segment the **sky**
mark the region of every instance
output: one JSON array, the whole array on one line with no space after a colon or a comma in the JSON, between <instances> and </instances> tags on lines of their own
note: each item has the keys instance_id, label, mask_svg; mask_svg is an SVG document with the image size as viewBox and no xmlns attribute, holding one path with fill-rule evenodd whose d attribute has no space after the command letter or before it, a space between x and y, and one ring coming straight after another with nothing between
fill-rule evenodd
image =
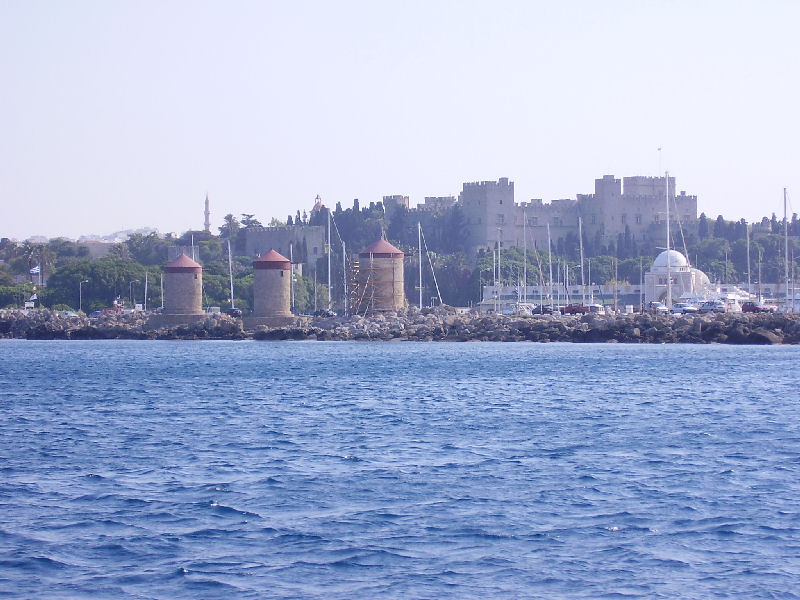
<instances>
[{"instance_id":1,"label":"sky","mask_svg":"<svg viewBox=\"0 0 800 600\"><path fill-rule=\"evenodd\" d=\"M753 220L783 211L783 187L789 188L790 211L800 212L800 152L799 1L554 1L266 1L138 0L134 2L0 0L0 237L77 236L148 227L178 233L203 227L204 196L210 197L213 231L227 214L253 213L263 223L311 208L317 195L329 206L378 201L385 195L408 195L412 206L430 196L458 195L464 182L511 178L517 200L570 198L593 191L595 177L663 174L668 169L679 189L698 196L698 213Z\"/></svg>"}]
</instances>

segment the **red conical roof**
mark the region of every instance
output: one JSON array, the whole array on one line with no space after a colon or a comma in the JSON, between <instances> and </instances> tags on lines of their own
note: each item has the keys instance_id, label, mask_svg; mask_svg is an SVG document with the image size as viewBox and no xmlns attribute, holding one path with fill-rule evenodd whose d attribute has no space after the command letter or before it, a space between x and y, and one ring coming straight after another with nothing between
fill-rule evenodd
<instances>
[{"instance_id":1,"label":"red conical roof","mask_svg":"<svg viewBox=\"0 0 800 600\"><path fill-rule=\"evenodd\" d=\"M183 272L198 272L202 271L202 266L183 253L164 267L164 271L172 273Z\"/></svg>"},{"instance_id":2,"label":"red conical roof","mask_svg":"<svg viewBox=\"0 0 800 600\"><path fill-rule=\"evenodd\" d=\"M256 269L274 269L289 270L291 267L291 261L273 249L270 249L269 251L261 256L253 262L253 267Z\"/></svg>"},{"instance_id":3,"label":"red conical roof","mask_svg":"<svg viewBox=\"0 0 800 600\"><path fill-rule=\"evenodd\" d=\"M404 253L384 239L379 239L362 251L361 250L360 256L365 257L371 256L375 258L404 258Z\"/></svg>"}]
</instances>

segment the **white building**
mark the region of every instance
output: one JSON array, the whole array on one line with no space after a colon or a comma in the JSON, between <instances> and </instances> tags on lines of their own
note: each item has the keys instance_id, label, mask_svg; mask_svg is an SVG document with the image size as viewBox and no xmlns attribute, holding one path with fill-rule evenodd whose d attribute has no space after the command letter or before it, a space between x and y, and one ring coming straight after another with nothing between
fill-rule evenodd
<instances>
[{"instance_id":1,"label":"white building","mask_svg":"<svg viewBox=\"0 0 800 600\"><path fill-rule=\"evenodd\" d=\"M671 282L671 294L674 302L683 297L695 297L708 293L711 289L710 281L707 275L698 269L691 267L686 257L681 253L675 250L666 250L658 255L654 261L649 272L644 275L644 288L645 303L656 301L665 302L667 295L667 268L669 259L669 275Z\"/></svg>"}]
</instances>

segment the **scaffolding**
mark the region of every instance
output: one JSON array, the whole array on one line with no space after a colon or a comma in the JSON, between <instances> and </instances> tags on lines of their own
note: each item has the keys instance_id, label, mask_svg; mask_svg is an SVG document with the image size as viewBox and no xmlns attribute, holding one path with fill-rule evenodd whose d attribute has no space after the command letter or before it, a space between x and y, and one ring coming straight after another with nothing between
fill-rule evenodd
<instances>
[{"instance_id":1,"label":"scaffolding","mask_svg":"<svg viewBox=\"0 0 800 600\"><path fill-rule=\"evenodd\" d=\"M361 256L358 261L352 261L351 280L351 292L350 299L354 314L368 316L377 312L393 311L401 308L404 304L403 276L402 278L403 261L402 257L382 258L376 258L371 254L367 256Z\"/></svg>"}]
</instances>

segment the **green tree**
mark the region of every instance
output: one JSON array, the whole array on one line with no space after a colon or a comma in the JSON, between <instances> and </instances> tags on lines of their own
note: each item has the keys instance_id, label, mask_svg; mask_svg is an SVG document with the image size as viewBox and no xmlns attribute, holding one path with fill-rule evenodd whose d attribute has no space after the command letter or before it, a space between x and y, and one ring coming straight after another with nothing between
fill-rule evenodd
<instances>
[{"instance_id":1,"label":"green tree","mask_svg":"<svg viewBox=\"0 0 800 600\"><path fill-rule=\"evenodd\" d=\"M254 214L242 213L241 225L246 229L258 227L262 227L262 224L256 219Z\"/></svg>"},{"instance_id":2,"label":"green tree","mask_svg":"<svg viewBox=\"0 0 800 600\"><path fill-rule=\"evenodd\" d=\"M146 235L134 233L129 236L125 243L128 250L128 255L136 261L144 265L162 265L166 260L170 242L161 238L154 232Z\"/></svg>"},{"instance_id":3,"label":"green tree","mask_svg":"<svg viewBox=\"0 0 800 600\"><path fill-rule=\"evenodd\" d=\"M700 240L706 240L709 236L709 225L708 220L704 212L702 212L699 218L698 223L698 236Z\"/></svg>"},{"instance_id":4,"label":"green tree","mask_svg":"<svg viewBox=\"0 0 800 600\"><path fill-rule=\"evenodd\" d=\"M27 282L22 284L5 286L0 286L0 308L23 308L24 302L28 300L34 292L35 288L33 284Z\"/></svg>"},{"instance_id":5,"label":"green tree","mask_svg":"<svg viewBox=\"0 0 800 600\"><path fill-rule=\"evenodd\" d=\"M224 225L219 228L220 236L225 239L233 240L236 236L240 229L240 223L231 213L224 216Z\"/></svg>"},{"instance_id":6,"label":"green tree","mask_svg":"<svg viewBox=\"0 0 800 600\"><path fill-rule=\"evenodd\" d=\"M146 267L134 262L109 255L97 261L79 260L58 267L48 279L47 299L50 304L66 304L77 308L79 296L79 285L83 293L83 307L85 311L100 309L109 306L118 298L127 302L131 288L135 286L137 300L142 301ZM148 295L157 297L160 303L160 297L157 285L159 271L151 267L151 284ZM79 281L89 280L81 286Z\"/></svg>"}]
</instances>

